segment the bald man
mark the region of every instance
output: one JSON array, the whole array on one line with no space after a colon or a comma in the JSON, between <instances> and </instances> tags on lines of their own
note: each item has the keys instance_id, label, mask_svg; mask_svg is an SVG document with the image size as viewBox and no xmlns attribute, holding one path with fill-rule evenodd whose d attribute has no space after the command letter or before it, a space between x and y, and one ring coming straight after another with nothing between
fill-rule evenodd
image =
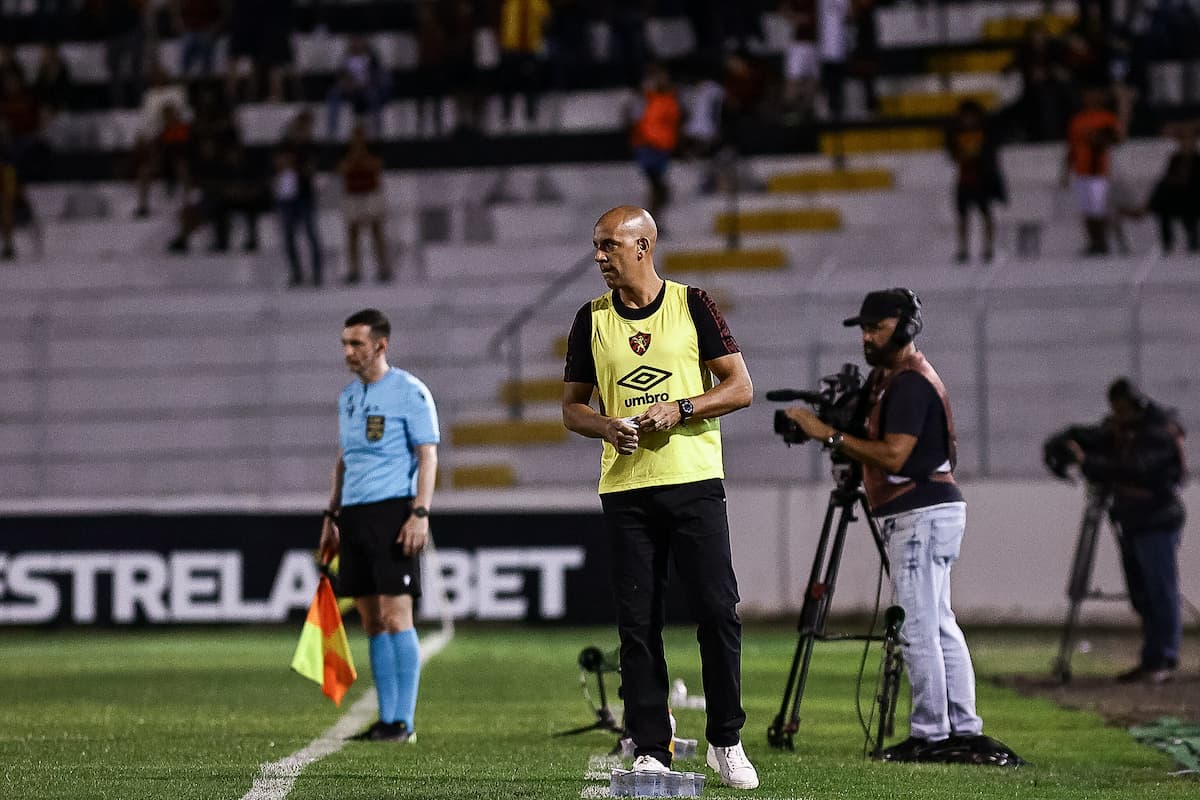
<instances>
[{"instance_id":1,"label":"bald man","mask_svg":"<svg viewBox=\"0 0 1200 800\"><path fill-rule=\"evenodd\" d=\"M653 262L658 228L646 210L625 205L606 212L594 226L594 258L610 291L584 305L576 316L569 339L562 406L565 427L581 435L603 440L599 491L613 552L613 588L617 603L626 734L635 742L635 771L668 771L672 734L667 703L669 682L662 638L669 561L673 560L685 587L699 642L707 713L708 762L726 785L747 790L758 786L758 777L739 740L745 717L740 698L741 621L736 608L739 596L731 559L718 417L751 405L753 387L743 357L715 303L704 291L660 278ZM591 406L592 393L598 394L599 410Z\"/></svg>"}]
</instances>

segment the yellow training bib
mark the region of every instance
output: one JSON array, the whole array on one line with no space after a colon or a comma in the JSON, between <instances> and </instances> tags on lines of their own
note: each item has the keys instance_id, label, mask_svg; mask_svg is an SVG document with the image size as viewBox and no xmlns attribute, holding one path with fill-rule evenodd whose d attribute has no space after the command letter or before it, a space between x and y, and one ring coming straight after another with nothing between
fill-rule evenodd
<instances>
[{"instance_id":1,"label":"yellow training bib","mask_svg":"<svg viewBox=\"0 0 1200 800\"><path fill-rule=\"evenodd\" d=\"M701 361L697 331L688 307L686 286L667 280L661 307L646 319L632 320L620 316L615 309L611 292L591 302L591 350L596 369L597 385L603 415L624 417L637 416L655 402L670 402L698 396L714 385L713 376ZM599 494L724 477L719 421L694 419L669 431L641 434L638 449L631 455L620 455L607 440L603 445Z\"/></svg>"}]
</instances>

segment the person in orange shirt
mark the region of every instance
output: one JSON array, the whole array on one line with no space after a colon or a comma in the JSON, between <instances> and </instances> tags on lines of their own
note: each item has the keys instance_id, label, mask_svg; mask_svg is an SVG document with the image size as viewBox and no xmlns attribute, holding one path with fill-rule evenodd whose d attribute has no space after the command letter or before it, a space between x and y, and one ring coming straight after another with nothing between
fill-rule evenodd
<instances>
[{"instance_id":1,"label":"person in orange shirt","mask_svg":"<svg viewBox=\"0 0 1200 800\"><path fill-rule=\"evenodd\" d=\"M640 112L632 126L631 139L634 160L648 180L650 187L650 197L647 208L651 216L659 220L661 235L661 221L670 197L666 176L671 157L678 143L681 118L679 101L668 72L660 65L652 65L647 70L641 98Z\"/></svg>"},{"instance_id":2,"label":"person in orange shirt","mask_svg":"<svg viewBox=\"0 0 1200 800\"><path fill-rule=\"evenodd\" d=\"M1112 147L1122 139L1122 126L1116 114L1106 108L1107 90L1103 87L1094 86L1084 90L1082 108L1071 119L1068 127L1066 160L1063 181L1064 185L1070 183L1083 219L1088 243L1084 255L1105 255L1109 252L1107 231L1110 158Z\"/></svg>"}]
</instances>

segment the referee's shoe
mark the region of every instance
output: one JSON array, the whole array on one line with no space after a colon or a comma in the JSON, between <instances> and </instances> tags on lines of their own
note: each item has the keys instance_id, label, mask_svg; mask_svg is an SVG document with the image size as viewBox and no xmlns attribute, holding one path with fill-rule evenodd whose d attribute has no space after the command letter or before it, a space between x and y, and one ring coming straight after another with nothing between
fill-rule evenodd
<instances>
[{"instance_id":1,"label":"referee's shoe","mask_svg":"<svg viewBox=\"0 0 1200 800\"><path fill-rule=\"evenodd\" d=\"M386 723L381 720L376 722L362 732L351 737L352 740L359 741L391 742L402 743L414 743L416 736L415 731L410 731L403 720L390 723Z\"/></svg>"}]
</instances>

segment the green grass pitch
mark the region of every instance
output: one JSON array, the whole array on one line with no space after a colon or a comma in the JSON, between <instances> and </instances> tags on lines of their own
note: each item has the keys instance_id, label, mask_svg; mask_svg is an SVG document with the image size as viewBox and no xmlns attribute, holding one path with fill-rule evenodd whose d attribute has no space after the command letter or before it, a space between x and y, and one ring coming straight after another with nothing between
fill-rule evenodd
<instances>
[{"instance_id":1,"label":"green grass pitch","mask_svg":"<svg viewBox=\"0 0 1200 800\"><path fill-rule=\"evenodd\" d=\"M133 800L238 800L248 792L262 765L298 751L332 725L370 684L364 636L350 632L361 677L339 710L312 684L287 670L299 627L292 629L161 630L144 632L6 631L0 649L4 725L0 729L1 797L28 800L51 798ZM776 712L796 639L789 626L752 626L746 629L744 651L745 744L763 779L758 791L740 792L720 787L711 772L704 796L818 800L838 798L1046 798L1050 800L1197 797L1196 780L1171 776L1171 761L1088 713L1067 711L993 686L989 675L1047 672L1056 633L969 633L980 677L979 707L988 731L1033 763L1022 769L937 765L884 765L865 759L854 699L861 644L817 644L794 752L771 750L764 731ZM575 798L602 782L585 780L589 756L604 754L616 740L602 731L555 739L550 734L590 722L594 717L582 694L576 658L583 646L615 647L615 629L506 628L468 627L425 666L417 718L418 742L413 745L352 743L304 769L288 797L300 800ZM692 630L673 627L667 641L673 676L682 677L693 693L700 692L699 664ZM682 737L703 739L703 712L687 709L677 711ZM871 651L863 693L864 708L869 706L879 654ZM1076 674L1115 669L1080 655ZM907 703L901 700L897 733L905 736ZM701 760L676 762L680 769L704 770Z\"/></svg>"}]
</instances>

